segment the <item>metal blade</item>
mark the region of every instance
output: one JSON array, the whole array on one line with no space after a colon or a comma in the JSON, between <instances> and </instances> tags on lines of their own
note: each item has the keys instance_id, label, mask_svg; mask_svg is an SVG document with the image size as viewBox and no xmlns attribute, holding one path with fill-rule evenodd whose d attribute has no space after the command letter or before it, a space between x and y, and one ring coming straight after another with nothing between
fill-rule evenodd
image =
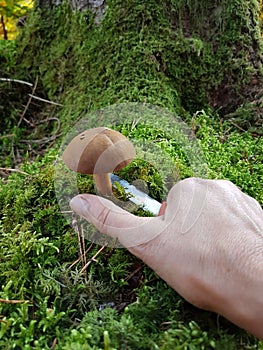
<instances>
[{"instance_id":1,"label":"metal blade","mask_svg":"<svg viewBox=\"0 0 263 350\"><path fill-rule=\"evenodd\" d=\"M114 174L111 174L111 180L113 187L115 182L119 183L124 189L125 193L130 194L133 196L128 199L132 202L139 206L141 206L146 210L157 216L159 212L161 205L162 204L149 196L145 193L139 190L133 185L129 184L130 183L122 179L118 176Z\"/></svg>"}]
</instances>

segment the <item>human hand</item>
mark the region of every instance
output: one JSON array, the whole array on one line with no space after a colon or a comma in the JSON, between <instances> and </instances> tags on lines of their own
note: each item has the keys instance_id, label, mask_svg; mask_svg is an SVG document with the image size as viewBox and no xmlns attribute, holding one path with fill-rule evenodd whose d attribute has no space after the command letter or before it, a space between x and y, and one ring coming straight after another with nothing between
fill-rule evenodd
<instances>
[{"instance_id":1,"label":"human hand","mask_svg":"<svg viewBox=\"0 0 263 350\"><path fill-rule=\"evenodd\" d=\"M189 178L177 183L168 194L167 203L164 214L154 218L138 217L125 211L104 198L87 194L82 194L73 198L70 204L72 209L91 223L101 232L117 238L122 245L152 268L165 281L188 301L198 307L215 312L222 315L240 327L263 339L263 212L258 202L242 192L229 181L221 180L204 180L196 178Z\"/></svg>"}]
</instances>

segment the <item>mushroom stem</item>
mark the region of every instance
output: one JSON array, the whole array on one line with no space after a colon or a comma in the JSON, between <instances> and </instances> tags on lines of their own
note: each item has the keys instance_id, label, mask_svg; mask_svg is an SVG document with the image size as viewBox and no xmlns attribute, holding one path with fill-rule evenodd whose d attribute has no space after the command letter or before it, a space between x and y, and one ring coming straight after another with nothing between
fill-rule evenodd
<instances>
[{"instance_id":1,"label":"mushroom stem","mask_svg":"<svg viewBox=\"0 0 263 350\"><path fill-rule=\"evenodd\" d=\"M112 184L110 178L110 174L108 173L95 173L97 174L93 174L93 176L96 187L98 194L104 195L108 195L112 194Z\"/></svg>"}]
</instances>

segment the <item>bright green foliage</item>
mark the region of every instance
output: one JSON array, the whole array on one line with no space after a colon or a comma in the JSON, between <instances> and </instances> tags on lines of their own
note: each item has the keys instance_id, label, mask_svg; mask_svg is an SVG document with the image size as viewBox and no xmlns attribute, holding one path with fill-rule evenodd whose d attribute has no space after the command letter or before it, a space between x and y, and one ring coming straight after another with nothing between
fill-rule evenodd
<instances>
[{"instance_id":1,"label":"bright green foliage","mask_svg":"<svg viewBox=\"0 0 263 350\"><path fill-rule=\"evenodd\" d=\"M233 182L245 192L259 201L263 207L263 193L262 189L263 177L263 138L259 135L253 135L247 132L240 133L233 124L221 120L216 118L210 119L202 111L199 115L193 118L193 127L198 129L197 136L205 154L208 165L211 171L211 178L227 179Z\"/></svg>"}]
</instances>

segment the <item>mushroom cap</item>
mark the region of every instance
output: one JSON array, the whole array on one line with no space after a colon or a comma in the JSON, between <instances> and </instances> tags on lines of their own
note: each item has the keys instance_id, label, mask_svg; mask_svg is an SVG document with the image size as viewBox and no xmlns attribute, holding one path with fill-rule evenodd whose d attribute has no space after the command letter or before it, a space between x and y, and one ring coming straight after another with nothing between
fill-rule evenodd
<instances>
[{"instance_id":1,"label":"mushroom cap","mask_svg":"<svg viewBox=\"0 0 263 350\"><path fill-rule=\"evenodd\" d=\"M99 127L85 131L74 137L63 152L62 157L63 162L72 170L84 174L91 174L108 173L119 170L129 164L135 156L135 149L131 142L123 135L119 132L105 127Z\"/></svg>"}]
</instances>

